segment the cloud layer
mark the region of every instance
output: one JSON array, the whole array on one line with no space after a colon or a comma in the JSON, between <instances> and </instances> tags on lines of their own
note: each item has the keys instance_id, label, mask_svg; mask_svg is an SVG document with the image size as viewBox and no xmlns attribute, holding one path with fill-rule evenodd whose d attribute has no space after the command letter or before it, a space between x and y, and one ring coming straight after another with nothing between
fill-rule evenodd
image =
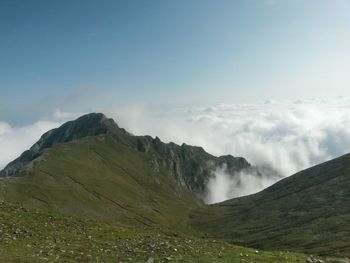
<instances>
[{"instance_id":1,"label":"cloud layer","mask_svg":"<svg viewBox=\"0 0 350 263\"><path fill-rule=\"evenodd\" d=\"M125 111L119 111L120 124L135 134L147 134L156 135L166 141L173 141L177 143L185 142L189 144L202 146L209 152L216 155L231 154L235 156L243 156L254 165L270 167L279 172L284 177L306 168L350 152L350 98L338 98L333 100L302 100L284 103L269 101L259 104L221 104L208 107L185 109L180 109L159 113L135 108ZM208 185L209 193L206 200L210 203L221 201L238 196L250 194L259 191L276 182L277 177L270 178L266 176L260 177L250 173L241 173L232 178L223 169L219 167Z\"/></svg>"},{"instance_id":2,"label":"cloud layer","mask_svg":"<svg viewBox=\"0 0 350 263\"><path fill-rule=\"evenodd\" d=\"M181 109L160 113L152 113L139 109L129 110L127 114L123 113L119 118L122 126L137 134L147 134L156 135L164 140L203 146L209 152L216 155L231 154L235 156L242 156L255 165L271 166L284 176L290 175L300 170L325 161L343 154L350 152L350 98L339 98L338 99L325 101L316 99L286 103L279 103L270 101L260 104L221 104L208 107L188 109Z\"/></svg>"}]
</instances>

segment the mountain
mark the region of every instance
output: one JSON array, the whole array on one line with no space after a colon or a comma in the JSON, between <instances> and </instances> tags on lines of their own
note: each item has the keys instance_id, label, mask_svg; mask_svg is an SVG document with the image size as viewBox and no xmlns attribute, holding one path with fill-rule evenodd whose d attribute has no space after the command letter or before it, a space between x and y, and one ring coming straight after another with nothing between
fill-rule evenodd
<instances>
[{"instance_id":1,"label":"mountain","mask_svg":"<svg viewBox=\"0 0 350 263\"><path fill-rule=\"evenodd\" d=\"M305 255L280 251L291 251L324 255L350 256L350 205L350 154L300 172L279 182L259 193L226 201L215 205L205 205L203 201L208 191L207 185L217 168L224 168L229 176L234 177L242 171L262 176L278 176L272 170L252 166L243 158L228 155L217 157L208 153L201 147L162 142L158 137L136 136L121 128L112 120L99 113L92 113L69 122L44 134L37 143L15 160L7 165L0 173L0 260L20 262L22 258L32 258L34 262L50 260L55 262L60 256L62 261L98 261L111 262L116 259L138 262L146 262L150 255L155 256L158 263L173 260L184 263L188 258L193 262L299 262L306 259ZM226 242L255 248L254 250L230 245ZM277 252L262 252L260 250L280 250ZM321 262L310 257L307 262Z\"/></svg>"},{"instance_id":2,"label":"mountain","mask_svg":"<svg viewBox=\"0 0 350 263\"><path fill-rule=\"evenodd\" d=\"M221 241L198 238L192 228L187 224L189 211L204 205L201 199L207 193L206 185L217 167L225 167L228 174L234 177L237 171L252 170L259 173L256 167L252 167L245 159L228 155L219 157L212 156L199 147L190 146L185 144L164 143L158 138L147 136L134 136L118 126L112 119L108 119L102 114L88 114L65 124L44 134L37 143L1 171L0 184L0 262L173 262L239 262L246 260L253 262L278 262L287 259L291 262L305 261L306 255L287 252L265 252L237 246Z\"/></svg>"},{"instance_id":3,"label":"mountain","mask_svg":"<svg viewBox=\"0 0 350 263\"><path fill-rule=\"evenodd\" d=\"M103 114L92 113L66 123L61 126L46 133L31 148L5 167L1 172L0 189L0 200L21 205L26 207L43 208L84 218L122 221L127 222L137 222L147 225L167 224L175 225L186 220L189 209L202 204L198 197L203 198L207 192L206 185L216 168L224 165L231 176L235 176L236 172L245 169L255 169L244 158L228 156L216 157L207 153L200 147L191 146L184 144L180 146L173 143L163 143L158 137L154 138L147 136L134 136L118 126L112 119L108 119Z\"/></svg>"},{"instance_id":4,"label":"mountain","mask_svg":"<svg viewBox=\"0 0 350 263\"><path fill-rule=\"evenodd\" d=\"M199 231L206 233L206 236L224 239L232 243L268 250L274 250L279 249L329 255L350 256L350 153L341 157L302 171L275 184L259 193L226 201L215 205L198 207L190 215L190 224Z\"/></svg>"}]
</instances>

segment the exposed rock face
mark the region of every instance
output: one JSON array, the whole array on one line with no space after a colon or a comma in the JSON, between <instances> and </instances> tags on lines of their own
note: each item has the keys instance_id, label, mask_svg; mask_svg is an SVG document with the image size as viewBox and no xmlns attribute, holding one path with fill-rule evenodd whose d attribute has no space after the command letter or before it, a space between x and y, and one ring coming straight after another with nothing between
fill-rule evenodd
<instances>
[{"instance_id":1,"label":"exposed rock face","mask_svg":"<svg viewBox=\"0 0 350 263\"><path fill-rule=\"evenodd\" d=\"M216 168L224 166L228 174L235 176L236 172L246 169L255 169L243 157L234 157L230 155L216 157L206 152L203 148L184 144L180 146L174 143L163 143L158 137L154 138L147 136L135 136L118 127L114 120L106 118L102 113L92 113L83 116L73 121L67 122L60 127L49 131L42 136L39 141L26 151L18 158L9 164L0 172L0 176L13 176L30 169L32 165L32 161L38 158L45 150L54 146L59 143L67 143L89 136L110 136L114 139L133 148L137 151L144 153L150 160L155 170L164 169L168 171L171 175L175 177L178 183L186 187L200 196L206 195L206 185Z\"/></svg>"},{"instance_id":2,"label":"exposed rock face","mask_svg":"<svg viewBox=\"0 0 350 263\"><path fill-rule=\"evenodd\" d=\"M230 175L234 176L236 172L252 167L243 157L234 157L230 155L216 157L208 153L201 147L192 146L184 144L180 146L172 142L167 144L162 142L157 136L155 139L147 136L137 138L137 149L140 151L145 152L153 156L153 162L156 168L157 167L161 166L166 168L178 181L180 183L192 191L200 195L206 194L206 186L209 179L213 174L217 167L225 167L227 171Z\"/></svg>"}]
</instances>

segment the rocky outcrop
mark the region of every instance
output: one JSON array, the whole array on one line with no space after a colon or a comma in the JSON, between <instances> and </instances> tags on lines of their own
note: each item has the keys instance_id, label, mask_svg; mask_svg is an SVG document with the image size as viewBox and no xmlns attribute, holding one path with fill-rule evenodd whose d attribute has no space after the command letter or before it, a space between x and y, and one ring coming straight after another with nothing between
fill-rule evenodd
<instances>
[{"instance_id":1,"label":"rocky outcrop","mask_svg":"<svg viewBox=\"0 0 350 263\"><path fill-rule=\"evenodd\" d=\"M150 155L155 169L162 167L169 171L177 180L178 182L197 194L202 195L206 194L206 188L209 178L213 176L213 172L219 167L224 167L228 174L235 177L236 173L244 169L253 169L249 163L243 157L234 157L230 155L216 157L206 152L202 147L192 146L186 144L178 145L174 143L164 143L157 137L154 139L148 136L137 137L137 149Z\"/></svg>"}]
</instances>

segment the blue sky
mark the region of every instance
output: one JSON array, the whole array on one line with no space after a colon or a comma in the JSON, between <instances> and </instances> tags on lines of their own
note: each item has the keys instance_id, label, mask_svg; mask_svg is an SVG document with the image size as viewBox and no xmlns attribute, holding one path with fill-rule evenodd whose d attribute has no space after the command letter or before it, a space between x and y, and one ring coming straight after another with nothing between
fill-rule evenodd
<instances>
[{"instance_id":1,"label":"blue sky","mask_svg":"<svg viewBox=\"0 0 350 263\"><path fill-rule=\"evenodd\" d=\"M231 103L257 102L268 99L287 100L314 97L326 98L340 96L350 96L350 2L346 0L285 0L244 0L240 1L226 0L215 1L211 0L148 1L46 0L0 0L0 120L12 123L25 123L51 113L57 108L69 111L86 111L97 110L116 105L150 105L154 107L168 107L206 105L222 102Z\"/></svg>"}]
</instances>

